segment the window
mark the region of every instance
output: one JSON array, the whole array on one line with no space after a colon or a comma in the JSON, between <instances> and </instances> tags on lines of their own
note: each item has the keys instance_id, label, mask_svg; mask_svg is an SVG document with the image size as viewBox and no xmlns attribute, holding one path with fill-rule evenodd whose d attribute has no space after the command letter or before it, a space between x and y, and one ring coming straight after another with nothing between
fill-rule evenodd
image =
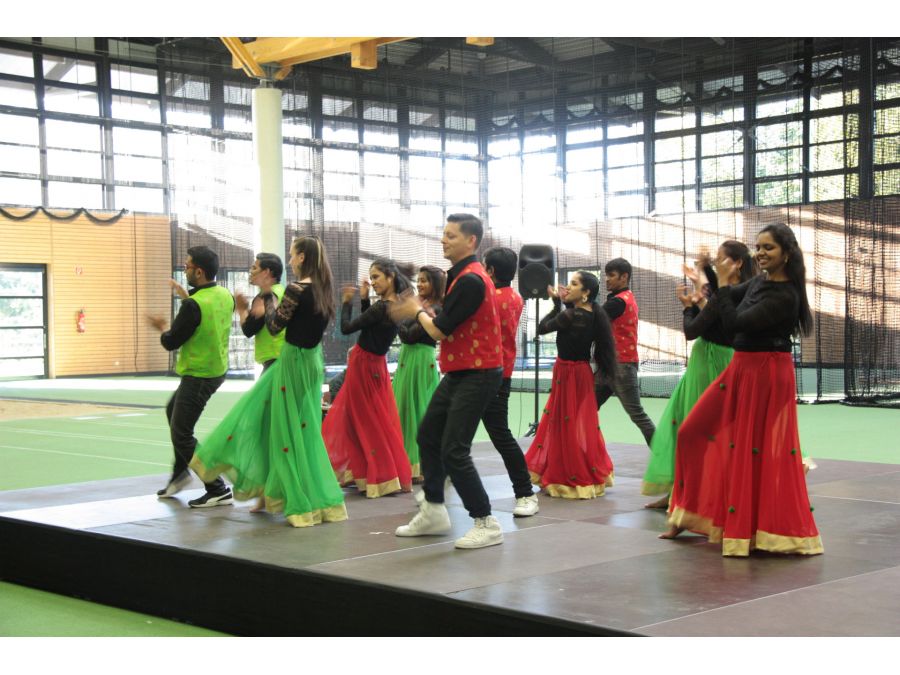
<instances>
[{"instance_id":1,"label":"window","mask_svg":"<svg viewBox=\"0 0 900 675\"><path fill-rule=\"evenodd\" d=\"M630 142L607 145L607 171L608 217L615 218L645 214L646 183L644 176L644 142ZM644 125L635 123L628 128L638 126L642 129ZM613 124L608 127L612 138ZM621 123L614 126L621 128Z\"/></svg>"},{"instance_id":2,"label":"window","mask_svg":"<svg viewBox=\"0 0 900 675\"><path fill-rule=\"evenodd\" d=\"M32 54L28 52L4 48L0 48L0 73L8 74L31 78L34 78L34 62Z\"/></svg>"},{"instance_id":3,"label":"window","mask_svg":"<svg viewBox=\"0 0 900 675\"><path fill-rule=\"evenodd\" d=\"M38 129L38 122L36 118L16 115L0 115L0 171L40 175L40 147Z\"/></svg>"},{"instance_id":4,"label":"window","mask_svg":"<svg viewBox=\"0 0 900 675\"><path fill-rule=\"evenodd\" d=\"M0 339L5 347L0 357L0 377L46 376L45 359L45 340L46 332L44 278L44 267L35 265L0 265Z\"/></svg>"},{"instance_id":5,"label":"window","mask_svg":"<svg viewBox=\"0 0 900 675\"><path fill-rule=\"evenodd\" d=\"M703 210L714 210L736 208L743 204L743 155L744 149L743 134L740 130L733 129L701 134L701 205Z\"/></svg>"},{"instance_id":6,"label":"window","mask_svg":"<svg viewBox=\"0 0 900 675\"><path fill-rule=\"evenodd\" d=\"M769 205L791 203L798 203L802 197L802 188L799 176L802 162L802 121L791 121L756 127L756 142L757 146L755 174L756 180L757 205Z\"/></svg>"},{"instance_id":7,"label":"window","mask_svg":"<svg viewBox=\"0 0 900 675\"><path fill-rule=\"evenodd\" d=\"M157 72L153 69L123 64L114 64L110 65L110 73L111 87L115 89L132 91L153 94L157 94L159 90Z\"/></svg>"},{"instance_id":8,"label":"window","mask_svg":"<svg viewBox=\"0 0 900 675\"><path fill-rule=\"evenodd\" d=\"M158 98L126 95L113 95L112 100L112 117L119 119L141 121L160 124L160 104Z\"/></svg>"},{"instance_id":9,"label":"window","mask_svg":"<svg viewBox=\"0 0 900 675\"><path fill-rule=\"evenodd\" d=\"M696 154L696 137L692 135L655 140L655 158L656 212L661 213L677 213L696 210L695 204Z\"/></svg>"},{"instance_id":10,"label":"window","mask_svg":"<svg viewBox=\"0 0 900 675\"><path fill-rule=\"evenodd\" d=\"M565 184L566 206L566 222L581 225L592 223L603 218L604 212L603 165L603 152L601 147L570 150L566 151L566 177Z\"/></svg>"},{"instance_id":11,"label":"window","mask_svg":"<svg viewBox=\"0 0 900 675\"><path fill-rule=\"evenodd\" d=\"M44 80L64 82L83 85L97 86L97 71L96 64L92 61L84 58L67 56L59 56L44 54L42 58Z\"/></svg>"}]
</instances>

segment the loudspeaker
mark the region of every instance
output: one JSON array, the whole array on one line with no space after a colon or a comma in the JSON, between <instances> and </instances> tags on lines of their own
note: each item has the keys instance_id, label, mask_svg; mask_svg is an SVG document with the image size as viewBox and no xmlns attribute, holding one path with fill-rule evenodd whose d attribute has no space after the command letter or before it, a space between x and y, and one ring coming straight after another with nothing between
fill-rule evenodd
<instances>
[{"instance_id":1,"label":"loudspeaker","mask_svg":"<svg viewBox=\"0 0 900 675\"><path fill-rule=\"evenodd\" d=\"M553 248L549 245L533 244L524 244L520 250L518 260L518 276L519 292L524 299L548 299L547 287L554 282L554 272L555 264Z\"/></svg>"}]
</instances>

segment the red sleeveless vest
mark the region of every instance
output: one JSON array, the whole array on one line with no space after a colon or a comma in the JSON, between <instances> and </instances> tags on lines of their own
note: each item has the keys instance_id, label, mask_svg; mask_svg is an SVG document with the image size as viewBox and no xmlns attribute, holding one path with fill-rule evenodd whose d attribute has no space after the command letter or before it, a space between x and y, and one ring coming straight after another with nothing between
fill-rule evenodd
<instances>
[{"instance_id":1,"label":"red sleeveless vest","mask_svg":"<svg viewBox=\"0 0 900 675\"><path fill-rule=\"evenodd\" d=\"M503 361L503 378L511 377L514 367L516 355L516 341L517 331L524 304L522 297L510 286L496 289L496 297L501 325L500 330L501 334Z\"/></svg>"},{"instance_id":2,"label":"red sleeveless vest","mask_svg":"<svg viewBox=\"0 0 900 675\"><path fill-rule=\"evenodd\" d=\"M479 262L472 262L461 270L447 290L448 294L452 291L457 280L464 275L470 273L477 274L485 284L485 294L484 299L478 309L441 342L439 363L441 371L445 373L454 371L476 369L491 369L503 366L503 358L500 331L500 319L497 311L496 290L490 278Z\"/></svg>"},{"instance_id":3,"label":"red sleeveless vest","mask_svg":"<svg viewBox=\"0 0 900 675\"><path fill-rule=\"evenodd\" d=\"M639 359L637 347L638 341L638 307L631 291L626 290L615 295L624 301L626 305L624 313L611 322L612 330L616 346L618 361L624 363L638 363Z\"/></svg>"}]
</instances>

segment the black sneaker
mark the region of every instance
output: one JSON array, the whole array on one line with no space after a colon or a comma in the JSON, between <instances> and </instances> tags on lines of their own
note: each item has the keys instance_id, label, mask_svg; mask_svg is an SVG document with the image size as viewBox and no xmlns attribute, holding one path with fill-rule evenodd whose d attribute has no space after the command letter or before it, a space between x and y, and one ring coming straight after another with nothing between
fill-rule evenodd
<instances>
[{"instance_id":1,"label":"black sneaker","mask_svg":"<svg viewBox=\"0 0 900 675\"><path fill-rule=\"evenodd\" d=\"M203 508L224 505L229 505L233 503L233 495L230 489L226 488L225 492L215 493L207 492L199 498L188 501L188 505L192 508Z\"/></svg>"},{"instance_id":2,"label":"black sneaker","mask_svg":"<svg viewBox=\"0 0 900 675\"><path fill-rule=\"evenodd\" d=\"M161 498L169 498L173 496L184 489L192 480L190 472L186 470L179 475L171 479L165 488L157 491L157 496Z\"/></svg>"}]
</instances>

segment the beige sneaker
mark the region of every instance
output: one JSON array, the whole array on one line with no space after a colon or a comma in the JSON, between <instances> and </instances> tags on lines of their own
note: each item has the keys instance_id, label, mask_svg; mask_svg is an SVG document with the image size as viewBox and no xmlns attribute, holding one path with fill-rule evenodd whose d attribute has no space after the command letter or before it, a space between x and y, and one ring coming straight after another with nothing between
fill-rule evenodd
<instances>
[{"instance_id":1,"label":"beige sneaker","mask_svg":"<svg viewBox=\"0 0 900 675\"><path fill-rule=\"evenodd\" d=\"M395 531L395 535L401 537L411 537L427 535L441 535L449 533L451 529L451 524L448 512L444 505L424 501L420 503L419 511L412 519L409 524L398 527Z\"/></svg>"},{"instance_id":2,"label":"beige sneaker","mask_svg":"<svg viewBox=\"0 0 900 675\"><path fill-rule=\"evenodd\" d=\"M513 515L516 517L524 517L533 516L539 512L538 497L535 495L524 497L516 498L516 505L513 511Z\"/></svg>"},{"instance_id":3,"label":"beige sneaker","mask_svg":"<svg viewBox=\"0 0 900 675\"><path fill-rule=\"evenodd\" d=\"M474 522L474 527L462 537L456 540L454 547L464 549L475 549L500 544L503 542L503 535L498 521L494 516L490 515L483 518L476 518Z\"/></svg>"}]
</instances>

